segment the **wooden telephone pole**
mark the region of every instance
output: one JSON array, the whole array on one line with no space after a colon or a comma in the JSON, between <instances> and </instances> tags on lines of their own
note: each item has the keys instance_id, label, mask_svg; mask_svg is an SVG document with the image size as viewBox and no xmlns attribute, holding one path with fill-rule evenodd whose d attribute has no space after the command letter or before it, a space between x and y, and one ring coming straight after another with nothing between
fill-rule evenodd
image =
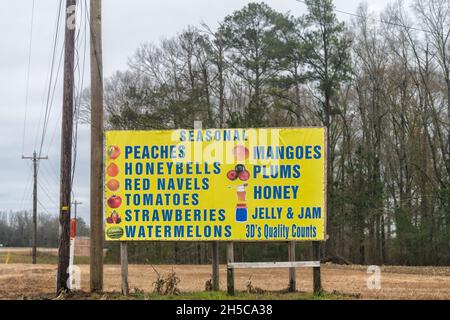
<instances>
[{"instance_id":1,"label":"wooden telephone pole","mask_svg":"<svg viewBox=\"0 0 450 320\"><path fill-rule=\"evenodd\" d=\"M22 159L27 160L32 160L33 164L33 175L34 179L33 190L33 235L32 256L32 263L36 265L37 259L37 164L39 160L46 160L49 158L47 157L38 157L36 153L36 151L35 150L32 157L27 157L23 156Z\"/></svg>"},{"instance_id":2,"label":"wooden telephone pole","mask_svg":"<svg viewBox=\"0 0 450 320\"><path fill-rule=\"evenodd\" d=\"M77 219L77 211L78 205L84 204L83 203L76 200L73 202L74 208L74 219Z\"/></svg>"},{"instance_id":3,"label":"wooden telephone pole","mask_svg":"<svg viewBox=\"0 0 450 320\"><path fill-rule=\"evenodd\" d=\"M103 290L103 186L103 74L102 51L102 31L101 0L91 0L90 5L91 51L91 154L90 219L91 223L90 252L90 287L92 292L99 292Z\"/></svg>"},{"instance_id":4,"label":"wooden telephone pole","mask_svg":"<svg viewBox=\"0 0 450 320\"><path fill-rule=\"evenodd\" d=\"M60 226L58 260L57 285L57 293L59 294L64 291L69 291L69 286L68 281L69 277L70 243L70 224L71 191L72 152L74 99L74 68L75 46L75 24L76 0L66 0L65 39L64 66L63 112L62 117L61 159L60 202L60 217L59 215Z\"/></svg>"}]
</instances>

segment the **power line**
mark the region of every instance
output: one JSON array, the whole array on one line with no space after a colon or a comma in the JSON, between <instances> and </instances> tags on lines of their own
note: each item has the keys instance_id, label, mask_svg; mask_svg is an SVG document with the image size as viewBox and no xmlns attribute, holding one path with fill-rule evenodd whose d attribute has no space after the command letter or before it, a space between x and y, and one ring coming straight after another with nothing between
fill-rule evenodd
<instances>
[{"instance_id":1,"label":"power line","mask_svg":"<svg viewBox=\"0 0 450 320\"><path fill-rule=\"evenodd\" d=\"M71 180L72 190L73 193L73 183L76 169L77 155L78 131L82 95L83 91L86 61L87 41L87 25L88 21L87 8L87 1L85 0L83 7L83 2L80 2L80 12L81 20L79 32L76 40L78 46L84 45L83 55L82 62L82 66L80 70L80 50L76 50L77 54L77 66L79 78L78 81L78 86L77 95L75 98L75 127L73 139L73 164ZM80 43L81 26L83 26L83 19L84 21L84 28L83 32L84 38L84 43ZM83 9L86 13L86 16L83 11Z\"/></svg>"},{"instance_id":2,"label":"power line","mask_svg":"<svg viewBox=\"0 0 450 320\"><path fill-rule=\"evenodd\" d=\"M39 150L39 155L41 155L46 133L52 107L53 103L54 95L56 90L56 86L58 81L58 76L61 64L62 54L59 62L57 71L56 78L53 88L53 92L51 95L52 86L52 82L54 70L56 53L57 47L58 38L60 27L61 16L62 6L62 0L59 3L57 23L53 46L52 59L50 74L50 79L48 88L46 106L42 133L41 142Z\"/></svg>"},{"instance_id":3,"label":"power line","mask_svg":"<svg viewBox=\"0 0 450 320\"><path fill-rule=\"evenodd\" d=\"M44 91L41 108L39 120L38 125L36 130L34 148L36 151L38 142L40 135L40 130L43 114L43 109L46 103L46 97L47 95ZM48 83L48 85L51 86L52 80L50 76L50 72L54 63L53 55L51 50L51 57L49 63L49 69L47 75L47 77L45 83L49 82ZM57 10L56 14L57 14L55 21L55 28L54 37L57 37L57 35L59 28L59 23L60 9L58 6ZM52 44L51 49L53 46Z\"/></svg>"},{"instance_id":4,"label":"power line","mask_svg":"<svg viewBox=\"0 0 450 320\"><path fill-rule=\"evenodd\" d=\"M78 78L77 93L75 97L75 128L74 141L75 161L76 159L76 143L78 132L78 126L80 111L81 102L84 83L86 55L87 45L87 19L88 15L87 10L87 4L86 0L83 7L83 2L80 2L80 11L79 15L82 21L84 20L84 29L83 31L84 43L82 66L80 69L80 48L76 48L77 60L75 70L78 70ZM58 123L59 125L62 115L62 111L60 111L51 136L47 153L49 153L51 147L55 139L57 132L59 128ZM77 32L76 41L77 43L77 47L80 46L81 28ZM83 22L81 22L79 26L83 26Z\"/></svg>"},{"instance_id":5,"label":"power line","mask_svg":"<svg viewBox=\"0 0 450 320\"><path fill-rule=\"evenodd\" d=\"M374 19L377 21L381 23L390 25L400 27L411 30L419 31L431 34L435 34L433 32L428 30L422 29L415 27L406 26L406 25L398 23L387 21L380 19ZM334 11L343 14L359 18L366 19L366 17L355 13L348 12L334 8ZM307 5L305 1L299 0L294 0L301 3Z\"/></svg>"},{"instance_id":6,"label":"power line","mask_svg":"<svg viewBox=\"0 0 450 320\"><path fill-rule=\"evenodd\" d=\"M48 215L52 215L50 212L42 202L41 204L41 202L38 198L37 201L39 204L44 210Z\"/></svg>"},{"instance_id":7,"label":"power line","mask_svg":"<svg viewBox=\"0 0 450 320\"><path fill-rule=\"evenodd\" d=\"M22 155L24 154L25 140L26 126L28 109L29 95L30 74L31 64L32 51L33 35L34 16L35 10L35 0L33 0L32 3L31 15L30 32L29 48L28 55L28 61L27 72L26 83L25 104L25 112L23 126L22 148Z\"/></svg>"},{"instance_id":8,"label":"power line","mask_svg":"<svg viewBox=\"0 0 450 320\"><path fill-rule=\"evenodd\" d=\"M46 185L48 190L53 197L57 199L59 195L59 193L58 184L54 182L54 177L48 173L50 172L46 170L48 169L46 169L41 172L40 170L39 172L44 184ZM44 164L43 166L39 167L42 169L46 168ZM48 177L49 179L46 178ZM55 188L56 186L56 190Z\"/></svg>"},{"instance_id":9,"label":"power line","mask_svg":"<svg viewBox=\"0 0 450 320\"><path fill-rule=\"evenodd\" d=\"M26 198L27 192L29 188L31 185L32 178L33 174L31 165L29 163L29 168L30 170L29 175L27 181L25 185L24 191L23 193L21 202L20 207L24 212L25 210L25 208L24 203ZM31 193L28 195L31 196Z\"/></svg>"},{"instance_id":10,"label":"power line","mask_svg":"<svg viewBox=\"0 0 450 320\"><path fill-rule=\"evenodd\" d=\"M58 204L56 203L54 198L50 195L51 192L38 181L38 186L44 193L47 197L51 204L56 208L58 208Z\"/></svg>"},{"instance_id":11,"label":"power line","mask_svg":"<svg viewBox=\"0 0 450 320\"><path fill-rule=\"evenodd\" d=\"M45 120L44 121L44 125L42 133L40 149L39 154L41 154L45 139L47 131L48 125L49 119L50 121L51 112L53 108L54 99L58 82L61 67L62 63L63 54L63 50L61 50L60 59L59 59L55 82L54 81L53 89L50 102L47 102L48 107L49 105L48 113Z\"/></svg>"},{"instance_id":12,"label":"power line","mask_svg":"<svg viewBox=\"0 0 450 320\"><path fill-rule=\"evenodd\" d=\"M55 121L55 124L51 138L49 141L47 150L47 154L51 153L50 152L51 147L53 146L53 142L55 141L56 135L58 133L58 129L60 129L60 126L62 114L62 110L60 110L58 116L57 121Z\"/></svg>"},{"instance_id":13,"label":"power line","mask_svg":"<svg viewBox=\"0 0 450 320\"><path fill-rule=\"evenodd\" d=\"M44 123L43 121L41 140L39 150L39 155L43 154L42 153L43 141L44 141L48 123L50 116L51 107L50 104L50 98L53 104L53 99L56 88L58 77L56 77L55 83L53 86L54 73L55 69L56 53L58 45L58 41L60 30L61 21L62 5L62 1L60 1L58 6L54 37L53 38L51 55L48 85L47 93L45 94L43 104L41 108L41 113L38 128L38 132L41 123L42 117L42 110L45 105ZM35 148L36 149L39 134L36 134ZM61 64L62 54L61 56L59 65ZM58 66L58 74L59 72L60 66ZM52 91L52 86L53 88L53 94Z\"/></svg>"},{"instance_id":14,"label":"power line","mask_svg":"<svg viewBox=\"0 0 450 320\"><path fill-rule=\"evenodd\" d=\"M82 28L79 29L76 36L77 47L76 48L77 58L74 72L78 70L78 76L77 93L74 98L75 102L75 128L73 138L73 142L74 160L72 170L72 186L76 169L77 151L78 129L81 101L84 83L87 43L87 19L88 15L86 10L87 4L86 0L84 2L80 2L79 11L80 9L79 15L81 18L81 26L83 26L83 19L84 21L84 29L82 33ZM52 107L62 59L63 50L61 50L61 54L58 66L57 77L53 88L53 92L51 96L51 100L47 99L47 105L41 141L41 145L40 150L42 150L44 143L49 120ZM51 143L53 142L58 128L57 123L60 121L57 121L51 139ZM84 42L80 40L84 35ZM62 111L60 113L58 119L60 119ZM80 52L83 51L82 59Z\"/></svg>"},{"instance_id":15,"label":"power line","mask_svg":"<svg viewBox=\"0 0 450 320\"><path fill-rule=\"evenodd\" d=\"M57 176L57 181L59 181L60 177L58 171L54 165L53 164L51 160L48 161L48 162L55 176L56 178ZM59 182L58 183L59 185Z\"/></svg>"},{"instance_id":16,"label":"power line","mask_svg":"<svg viewBox=\"0 0 450 320\"><path fill-rule=\"evenodd\" d=\"M43 165L42 167L45 174L49 177L51 181L50 182L54 185L59 187L59 177L56 172L50 170L47 166ZM50 161L46 162L49 163L50 163ZM57 194L60 192L56 192Z\"/></svg>"}]
</instances>

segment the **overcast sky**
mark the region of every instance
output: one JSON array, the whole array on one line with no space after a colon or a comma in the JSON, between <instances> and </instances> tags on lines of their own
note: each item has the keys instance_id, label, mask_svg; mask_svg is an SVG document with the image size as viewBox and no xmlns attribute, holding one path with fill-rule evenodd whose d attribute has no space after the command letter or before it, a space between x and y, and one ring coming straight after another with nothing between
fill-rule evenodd
<instances>
[{"instance_id":1,"label":"overcast sky","mask_svg":"<svg viewBox=\"0 0 450 320\"><path fill-rule=\"evenodd\" d=\"M14 1L0 0L0 109L2 113L0 120L0 211L32 209L32 181L31 160L21 160L22 154L30 156L35 148L39 149L42 132L42 113L47 91L53 40L59 0L35 0L35 11L31 57L27 115L25 125L25 139L23 139L27 85L28 54L29 49L32 0L22 0ZM250 1L234 0L103 0L104 72L106 78L117 70L125 70L128 58L142 42L156 42L165 37L171 37L188 25L199 25L202 21L213 27L227 15L241 8ZM62 94L62 76L60 71L50 115L50 119L41 155L48 155L50 159L41 162L39 173L39 212L58 213L60 130L60 122ZM89 222L89 126L80 126L78 141L78 153L74 189L76 199L84 203L79 208L79 214ZM305 5L294 0L265 0L271 7L282 12L290 11L293 15L302 15L305 11ZM359 1L335 0L336 8L343 11L356 12ZM383 9L389 0L371 0L369 10L378 11ZM84 85L88 87L89 64L87 61L86 73ZM349 20L349 16L338 13L340 20ZM57 54L58 61L62 41L58 41Z\"/></svg>"}]
</instances>

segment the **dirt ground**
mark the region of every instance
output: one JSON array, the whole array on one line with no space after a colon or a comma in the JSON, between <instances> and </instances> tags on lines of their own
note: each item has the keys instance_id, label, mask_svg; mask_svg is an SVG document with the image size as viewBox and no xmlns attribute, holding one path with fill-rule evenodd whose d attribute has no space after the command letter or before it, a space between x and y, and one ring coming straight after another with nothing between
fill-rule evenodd
<instances>
[{"instance_id":1,"label":"dirt ground","mask_svg":"<svg viewBox=\"0 0 450 320\"><path fill-rule=\"evenodd\" d=\"M340 266L327 264L322 267L322 282L324 290L328 292L337 292L354 298L371 299L450 299L450 267L437 268L433 267L383 267L381 274L381 290L369 290L366 285L369 275L365 266ZM53 293L55 288L56 265L2 264L0 268L0 299L13 299L30 298ZM251 277L252 285L267 290L281 290L287 287L288 271L283 269L261 269L257 270L235 270L235 284L237 290L244 290L247 280ZM154 266L159 273L166 274L173 269L181 280L179 286L182 292L204 291L206 281L211 277L211 266L160 266ZM156 278L156 274L150 265L130 265L129 270L130 290L139 289L148 292L152 292L152 284ZM104 270L105 292L120 292L120 267L116 265L106 265ZM312 269L297 269L297 282L299 291L312 292ZM81 280L82 290L89 290L89 265L81 265ZM225 266L221 266L220 282L222 290L226 290L226 271Z\"/></svg>"}]
</instances>

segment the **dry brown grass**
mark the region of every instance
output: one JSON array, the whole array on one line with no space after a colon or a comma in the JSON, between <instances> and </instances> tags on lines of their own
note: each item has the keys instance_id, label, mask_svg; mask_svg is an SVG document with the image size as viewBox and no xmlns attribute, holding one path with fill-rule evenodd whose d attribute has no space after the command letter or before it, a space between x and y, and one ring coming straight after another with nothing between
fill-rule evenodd
<instances>
[{"instance_id":1,"label":"dry brown grass","mask_svg":"<svg viewBox=\"0 0 450 320\"><path fill-rule=\"evenodd\" d=\"M437 268L407 267L382 267L381 290L368 290L366 284L367 278L366 267L360 266L346 266L324 265L322 269L322 280L325 291L330 292L336 291L341 293L366 299L450 299L450 267ZM19 299L23 297L33 297L50 294L55 291L55 282L56 266L52 265L2 264L0 268L0 299ZM237 290L246 291L247 280L251 277L252 285L262 289L272 291L286 289L288 272L282 269L262 269L260 270L236 270L235 275L235 283ZM183 292L204 291L205 282L211 277L211 266L183 266L161 265L155 267L158 272L166 275L173 270L180 279L179 289ZM152 283L156 280L157 275L150 265L129 265L129 278L130 288L137 288L151 293L153 289ZM104 271L105 292L120 292L120 267L116 265L106 265ZM312 269L297 269L297 276L298 290L312 292ZM80 266L82 274L82 290L89 290L89 265ZM221 266L220 282L222 290L226 288L226 271L225 266Z\"/></svg>"}]
</instances>

